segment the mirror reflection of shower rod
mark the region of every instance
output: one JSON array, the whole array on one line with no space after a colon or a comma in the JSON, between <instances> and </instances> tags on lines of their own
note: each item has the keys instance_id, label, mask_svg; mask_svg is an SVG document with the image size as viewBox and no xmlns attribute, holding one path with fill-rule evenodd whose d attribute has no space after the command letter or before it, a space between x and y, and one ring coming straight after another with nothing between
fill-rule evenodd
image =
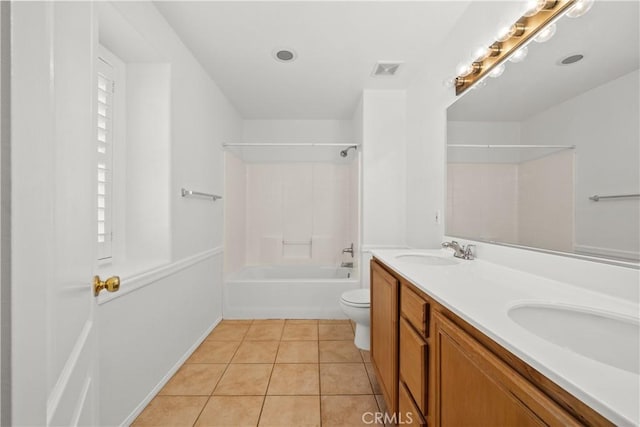
<instances>
[{"instance_id":1,"label":"mirror reflection of shower rod","mask_svg":"<svg viewBox=\"0 0 640 427\"><path fill-rule=\"evenodd\" d=\"M222 146L225 147L333 147L358 147L358 144L348 143L315 143L311 142L309 143L223 143Z\"/></svg>"}]
</instances>

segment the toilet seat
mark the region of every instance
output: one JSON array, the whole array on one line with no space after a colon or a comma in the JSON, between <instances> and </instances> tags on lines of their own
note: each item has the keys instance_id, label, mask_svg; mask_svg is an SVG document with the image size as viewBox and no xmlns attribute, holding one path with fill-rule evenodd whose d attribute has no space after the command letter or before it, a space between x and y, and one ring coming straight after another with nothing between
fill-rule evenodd
<instances>
[{"instance_id":1,"label":"toilet seat","mask_svg":"<svg viewBox=\"0 0 640 427\"><path fill-rule=\"evenodd\" d=\"M367 308L370 306L370 293L369 289L358 289L349 291L343 293L341 297L341 301L346 305L354 307Z\"/></svg>"}]
</instances>

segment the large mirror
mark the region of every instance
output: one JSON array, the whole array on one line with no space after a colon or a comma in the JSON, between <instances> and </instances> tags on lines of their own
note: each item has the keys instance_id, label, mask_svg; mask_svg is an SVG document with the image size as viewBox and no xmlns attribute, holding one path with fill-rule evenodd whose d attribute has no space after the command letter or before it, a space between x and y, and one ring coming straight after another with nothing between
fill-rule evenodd
<instances>
[{"instance_id":1,"label":"large mirror","mask_svg":"<svg viewBox=\"0 0 640 427\"><path fill-rule=\"evenodd\" d=\"M637 262L640 258L640 149L639 1L596 1L588 13L579 18L560 18L554 37L543 43L532 42L527 46L528 54L523 62L507 62L504 73L496 78L487 78L484 86L470 90L449 107L447 130L447 189L446 234L452 236L611 259Z\"/></svg>"}]
</instances>

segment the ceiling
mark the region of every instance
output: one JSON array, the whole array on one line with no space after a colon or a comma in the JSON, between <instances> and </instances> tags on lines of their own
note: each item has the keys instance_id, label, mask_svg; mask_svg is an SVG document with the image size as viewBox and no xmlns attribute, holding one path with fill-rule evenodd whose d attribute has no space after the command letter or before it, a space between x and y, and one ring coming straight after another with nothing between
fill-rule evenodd
<instances>
[{"instance_id":1,"label":"ceiling","mask_svg":"<svg viewBox=\"0 0 640 427\"><path fill-rule=\"evenodd\" d=\"M351 119L363 89L403 89L437 55L439 46L471 1L248 1L156 1L155 5L245 119ZM395 77L371 77L374 65L381 61L403 61ZM292 48L299 56L294 62L284 63L274 60L272 52L278 48Z\"/></svg>"},{"instance_id":2,"label":"ceiling","mask_svg":"<svg viewBox=\"0 0 640 427\"><path fill-rule=\"evenodd\" d=\"M497 79L487 78L485 87L471 90L452 105L448 110L448 120L481 121L520 121L580 94L639 68L640 64L640 1L596 1L590 11L581 17L573 19L565 17L557 22L557 32L551 40L542 44L534 42L528 45L528 55L522 63L506 63L505 73ZM558 62L566 56L577 53L584 55L584 59L572 65L559 66Z\"/></svg>"}]
</instances>

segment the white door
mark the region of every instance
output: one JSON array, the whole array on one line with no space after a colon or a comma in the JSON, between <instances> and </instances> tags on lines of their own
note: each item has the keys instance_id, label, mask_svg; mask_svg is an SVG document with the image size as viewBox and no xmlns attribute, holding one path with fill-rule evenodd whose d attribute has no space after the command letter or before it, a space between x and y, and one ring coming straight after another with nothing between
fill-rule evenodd
<instances>
[{"instance_id":1,"label":"white door","mask_svg":"<svg viewBox=\"0 0 640 427\"><path fill-rule=\"evenodd\" d=\"M11 7L12 23L12 263L12 425L96 425L98 420L97 351L94 315L96 304L91 288L96 256L96 156L94 106L96 36L92 2L13 2Z\"/></svg>"}]
</instances>

